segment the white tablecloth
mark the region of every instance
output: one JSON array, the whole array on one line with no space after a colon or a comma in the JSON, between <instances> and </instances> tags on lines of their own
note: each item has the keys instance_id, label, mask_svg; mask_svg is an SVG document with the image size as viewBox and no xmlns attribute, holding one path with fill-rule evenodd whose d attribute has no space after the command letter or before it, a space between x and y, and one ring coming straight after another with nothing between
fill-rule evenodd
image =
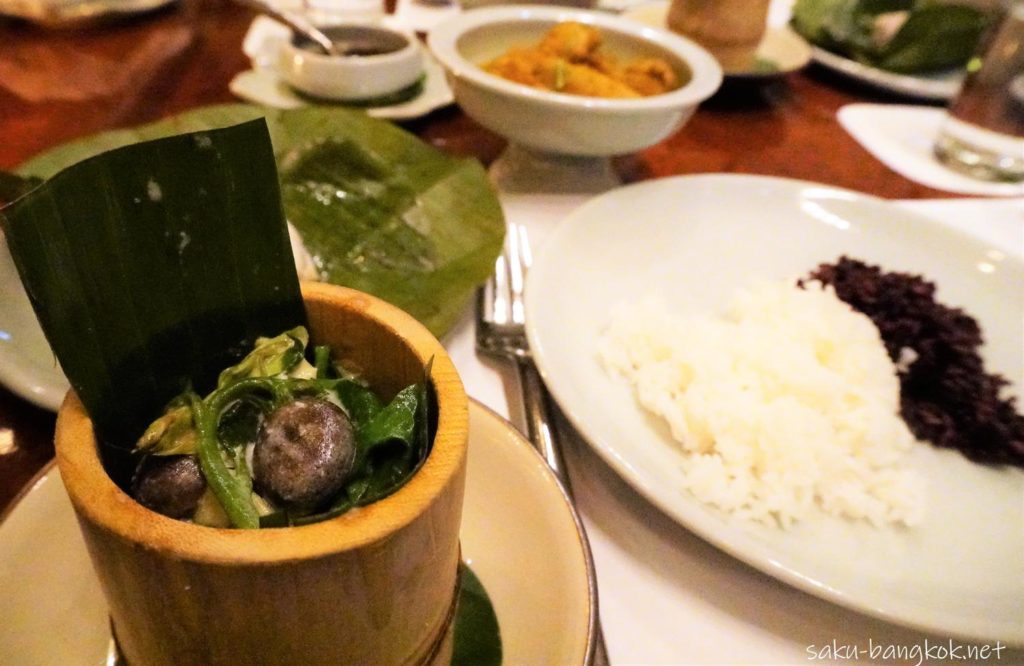
<instances>
[{"instance_id":1,"label":"white tablecloth","mask_svg":"<svg viewBox=\"0 0 1024 666\"><path fill-rule=\"evenodd\" d=\"M847 663L914 664L918 660L900 661L871 658L870 649L888 645L924 649L950 639L909 630L850 611L790 587L721 552L674 522L635 492L563 423L567 459L578 505L589 536L595 562L600 596L600 612L612 664L776 664ZM976 200L899 202L908 208L980 237L1005 250L1024 256L1024 200ZM465 382L468 393L520 425L517 382L511 369L474 353L472 313L443 340ZM546 233L584 198L552 195L505 197L503 201L508 221L526 226L535 247L542 243ZM1024 650L1003 649L991 664L1024 664ZM921 659L920 664L935 664L947 661Z\"/></svg>"}]
</instances>

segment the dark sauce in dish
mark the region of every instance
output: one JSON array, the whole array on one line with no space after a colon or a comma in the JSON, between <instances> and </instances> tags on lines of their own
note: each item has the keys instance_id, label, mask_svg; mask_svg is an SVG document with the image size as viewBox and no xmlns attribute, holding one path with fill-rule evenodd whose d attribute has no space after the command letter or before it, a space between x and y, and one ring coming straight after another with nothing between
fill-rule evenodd
<instances>
[{"instance_id":1,"label":"dark sauce in dish","mask_svg":"<svg viewBox=\"0 0 1024 666\"><path fill-rule=\"evenodd\" d=\"M332 42L340 55L362 57L381 55L398 52L407 47L409 43L405 36L387 29L368 26L349 26L320 27L320 29ZM291 42L297 48L316 53L323 53L318 44L302 36L294 35Z\"/></svg>"}]
</instances>

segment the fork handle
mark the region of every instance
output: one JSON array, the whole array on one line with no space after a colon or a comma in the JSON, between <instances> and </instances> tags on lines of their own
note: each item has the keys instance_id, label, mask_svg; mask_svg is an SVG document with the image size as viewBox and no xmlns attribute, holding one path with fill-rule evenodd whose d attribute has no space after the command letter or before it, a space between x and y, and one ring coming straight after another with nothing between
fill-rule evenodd
<instances>
[{"instance_id":1,"label":"fork handle","mask_svg":"<svg viewBox=\"0 0 1024 666\"><path fill-rule=\"evenodd\" d=\"M540 453L562 485L570 501L575 505L571 484L561 448L558 441L552 399L537 370L531 359L525 356L518 356L515 361L522 395L528 439ZM595 617L593 642L588 652L587 665L592 666L609 666L610 662L599 619ZM590 576L595 576L591 567ZM587 547L589 561L589 544Z\"/></svg>"},{"instance_id":2,"label":"fork handle","mask_svg":"<svg viewBox=\"0 0 1024 666\"><path fill-rule=\"evenodd\" d=\"M523 406L528 439L540 453L565 489L571 501L573 495L567 468L557 437L556 426L554 421L552 400L532 360L527 357L517 357L516 364L523 402Z\"/></svg>"}]
</instances>

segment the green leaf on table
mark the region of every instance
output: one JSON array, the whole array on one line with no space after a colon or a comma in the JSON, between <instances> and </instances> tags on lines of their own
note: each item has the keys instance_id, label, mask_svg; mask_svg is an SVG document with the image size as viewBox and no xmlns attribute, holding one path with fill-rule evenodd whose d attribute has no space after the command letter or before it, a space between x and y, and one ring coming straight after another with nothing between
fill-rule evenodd
<instances>
[{"instance_id":1,"label":"green leaf on table","mask_svg":"<svg viewBox=\"0 0 1024 666\"><path fill-rule=\"evenodd\" d=\"M409 312L438 335L446 331L459 319L475 287L489 276L500 250L505 229L500 206L481 166L475 160L455 159L438 151L395 126L355 112L312 108L278 115L276 125L287 136L308 138L278 142L284 203L290 222L296 227L327 280L375 294Z\"/></svg>"},{"instance_id":2,"label":"green leaf on table","mask_svg":"<svg viewBox=\"0 0 1024 666\"><path fill-rule=\"evenodd\" d=\"M966 4L941 3L924 0L797 0L793 8L791 24L796 31L814 45L871 66L901 73L921 73L963 66L974 51L983 32L991 20L988 14ZM886 36L885 19L903 19L899 12L907 17L891 37Z\"/></svg>"},{"instance_id":3,"label":"green leaf on table","mask_svg":"<svg viewBox=\"0 0 1024 666\"><path fill-rule=\"evenodd\" d=\"M451 666L499 666L502 662L502 646L500 629L495 611L486 591L481 582L468 566L464 564L461 567L461 587L454 629L454 646Z\"/></svg>"},{"instance_id":4,"label":"green leaf on table","mask_svg":"<svg viewBox=\"0 0 1024 666\"><path fill-rule=\"evenodd\" d=\"M902 27L885 47L878 52L873 62L876 66L895 72L907 73L933 71L963 66L974 52L981 36L989 22L986 15L971 7L960 5L929 5L913 11Z\"/></svg>"},{"instance_id":5,"label":"green leaf on table","mask_svg":"<svg viewBox=\"0 0 1024 666\"><path fill-rule=\"evenodd\" d=\"M63 368L93 420L102 441L129 448L169 400L190 385L203 392L212 388L221 369L236 362L255 339L305 323L305 316L284 220L273 153L265 122L258 120L227 128L177 136L126 146L79 161L87 152L139 137L123 133L86 146L73 147L33 162L32 172L50 179L0 211L10 250L42 327ZM78 163L58 172L65 159Z\"/></svg>"},{"instance_id":6,"label":"green leaf on table","mask_svg":"<svg viewBox=\"0 0 1024 666\"><path fill-rule=\"evenodd\" d=\"M500 206L483 169L475 160L451 158L390 123L368 117L362 112L336 108L309 108L280 111L238 104L200 108L148 126L97 135L56 148L24 164L18 174L48 177L62 167L102 150L169 134L220 127L265 115L280 170L285 212L316 259L324 280L372 293L409 312L440 336L460 318L476 286L488 278L503 244L504 224Z\"/></svg>"}]
</instances>

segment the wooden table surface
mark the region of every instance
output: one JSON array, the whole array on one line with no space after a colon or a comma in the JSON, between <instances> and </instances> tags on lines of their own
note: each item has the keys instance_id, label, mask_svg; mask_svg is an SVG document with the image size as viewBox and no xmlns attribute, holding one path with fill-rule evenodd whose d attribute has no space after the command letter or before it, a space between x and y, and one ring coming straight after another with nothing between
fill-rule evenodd
<instances>
[{"instance_id":1,"label":"wooden table surface","mask_svg":"<svg viewBox=\"0 0 1024 666\"><path fill-rule=\"evenodd\" d=\"M254 14L224 0L188 0L144 17L74 30L48 30L17 21L0 21L0 170L9 170L39 152L69 140L108 129L145 123L201 105L235 101L227 86L233 75L249 67L240 45ZM828 71L813 67L758 87L725 85L675 136L639 154L615 160L621 176L629 181L679 174L721 172L777 175L826 183L889 198L937 198L949 195L910 182L878 162L845 132L836 119L836 111L846 103L904 101L843 80ZM0 514L53 454L54 416L0 387ZM455 154L476 156L487 164L504 148L504 140L480 127L452 106L402 125L438 148Z\"/></svg>"}]
</instances>

